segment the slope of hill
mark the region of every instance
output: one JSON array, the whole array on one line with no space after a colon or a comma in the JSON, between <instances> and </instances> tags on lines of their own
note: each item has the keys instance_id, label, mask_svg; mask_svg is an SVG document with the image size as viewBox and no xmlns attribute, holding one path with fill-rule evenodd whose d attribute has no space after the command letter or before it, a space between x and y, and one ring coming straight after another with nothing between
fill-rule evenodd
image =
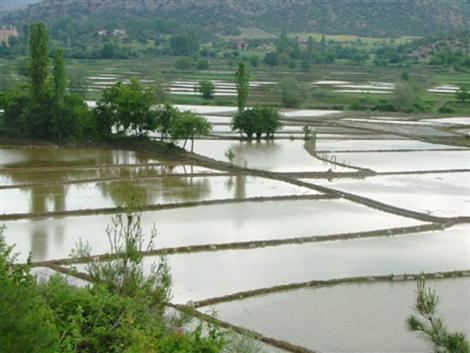
<instances>
[{"instance_id":1,"label":"slope of hill","mask_svg":"<svg viewBox=\"0 0 470 353\"><path fill-rule=\"evenodd\" d=\"M426 35L432 33L464 29L470 27L470 0L131 0L44 0L15 14L16 21L28 21L35 20L52 21L62 16L68 16L78 20L102 19L113 20L129 20L152 17L164 19L170 19L199 26L209 26L218 32L239 27L257 27L273 32L279 32L284 29L291 32L318 32L334 34L354 34L368 36Z\"/></svg>"},{"instance_id":2,"label":"slope of hill","mask_svg":"<svg viewBox=\"0 0 470 353\"><path fill-rule=\"evenodd\" d=\"M1 0L0 3L0 11L7 12L15 11L21 9L25 8L29 5L36 3L41 0Z\"/></svg>"}]
</instances>

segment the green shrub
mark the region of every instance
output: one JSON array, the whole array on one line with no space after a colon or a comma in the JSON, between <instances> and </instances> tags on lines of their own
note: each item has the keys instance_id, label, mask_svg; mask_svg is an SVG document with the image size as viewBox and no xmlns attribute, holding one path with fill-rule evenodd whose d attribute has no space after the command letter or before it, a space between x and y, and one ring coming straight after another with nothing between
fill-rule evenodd
<instances>
[{"instance_id":1,"label":"green shrub","mask_svg":"<svg viewBox=\"0 0 470 353\"><path fill-rule=\"evenodd\" d=\"M7 353L58 353L59 334L53 323L53 313L45 304L37 288L35 280L30 274L30 267L14 265L16 257L13 253L13 248L6 245L3 235L3 228L0 226L0 351Z\"/></svg>"}]
</instances>

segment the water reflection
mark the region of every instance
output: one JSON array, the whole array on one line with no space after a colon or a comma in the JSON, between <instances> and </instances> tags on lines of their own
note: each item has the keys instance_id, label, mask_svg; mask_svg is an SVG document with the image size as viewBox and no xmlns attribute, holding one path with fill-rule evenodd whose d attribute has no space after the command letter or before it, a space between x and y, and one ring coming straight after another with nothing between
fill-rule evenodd
<instances>
[{"instance_id":1,"label":"water reflection","mask_svg":"<svg viewBox=\"0 0 470 353\"><path fill-rule=\"evenodd\" d=\"M11 148L2 147L1 152L0 167L5 168L20 168L49 167L58 166L62 167L71 166L96 166L106 164L128 164L147 163L151 161L157 162L148 155L150 154L131 151L106 149L81 149L61 148L53 146L32 146L20 147L16 146Z\"/></svg>"},{"instance_id":2,"label":"water reflection","mask_svg":"<svg viewBox=\"0 0 470 353\"><path fill-rule=\"evenodd\" d=\"M244 141L222 140L199 140L195 146L195 152L217 160L226 161L225 152L230 149L234 152L235 156L234 161L235 165L257 169L284 172L325 172L331 169L336 172L353 171L353 169L343 167L324 161L318 159L311 155L304 147L304 141L294 140Z\"/></svg>"}]
</instances>

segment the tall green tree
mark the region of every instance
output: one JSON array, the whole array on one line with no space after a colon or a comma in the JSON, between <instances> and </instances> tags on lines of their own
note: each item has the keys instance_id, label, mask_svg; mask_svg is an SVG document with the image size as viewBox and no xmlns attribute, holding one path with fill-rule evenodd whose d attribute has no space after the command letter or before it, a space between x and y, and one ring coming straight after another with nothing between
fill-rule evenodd
<instances>
[{"instance_id":1,"label":"tall green tree","mask_svg":"<svg viewBox=\"0 0 470 353\"><path fill-rule=\"evenodd\" d=\"M29 73L30 71L31 84L33 96L37 97L44 91L48 74L48 67L49 63L48 52L48 34L44 23L35 23L31 25L30 36L30 52L31 60Z\"/></svg>"},{"instance_id":2,"label":"tall green tree","mask_svg":"<svg viewBox=\"0 0 470 353\"><path fill-rule=\"evenodd\" d=\"M57 49L54 55L53 62L53 69L54 91L54 95L55 99L58 104L62 104L64 99L67 82L63 54L64 53L63 49Z\"/></svg>"},{"instance_id":3,"label":"tall green tree","mask_svg":"<svg viewBox=\"0 0 470 353\"><path fill-rule=\"evenodd\" d=\"M235 78L237 90L237 99L238 113L242 113L246 107L248 94L249 94L249 73L245 63L241 61L238 65L238 68L235 74Z\"/></svg>"}]
</instances>

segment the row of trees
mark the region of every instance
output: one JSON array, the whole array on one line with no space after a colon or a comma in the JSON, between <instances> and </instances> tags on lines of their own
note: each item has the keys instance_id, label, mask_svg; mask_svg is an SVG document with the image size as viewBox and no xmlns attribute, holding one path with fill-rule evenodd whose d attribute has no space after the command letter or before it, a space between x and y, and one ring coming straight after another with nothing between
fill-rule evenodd
<instances>
[{"instance_id":1,"label":"row of trees","mask_svg":"<svg viewBox=\"0 0 470 353\"><path fill-rule=\"evenodd\" d=\"M2 119L2 128L12 136L53 140L88 140L105 139L117 134L131 134L142 136L154 131L160 131L163 139L170 139L174 141L184 141L184 147L189 139L194 145L194 136L208 134L212 128L207 120L189 112L181 112L168 105L160 106L153 91L133 79L129 84L118 83L103 91L95 109L89 109L82 97L67 90L67 78L64 65L63 50L59 49L54 53L51 66L48 51L48 35L46 27L41 23L31 25L30 56L25 70L30 83L5 93L0 98L0 105L4 112Z\"/></svg>"}]
</instances>

